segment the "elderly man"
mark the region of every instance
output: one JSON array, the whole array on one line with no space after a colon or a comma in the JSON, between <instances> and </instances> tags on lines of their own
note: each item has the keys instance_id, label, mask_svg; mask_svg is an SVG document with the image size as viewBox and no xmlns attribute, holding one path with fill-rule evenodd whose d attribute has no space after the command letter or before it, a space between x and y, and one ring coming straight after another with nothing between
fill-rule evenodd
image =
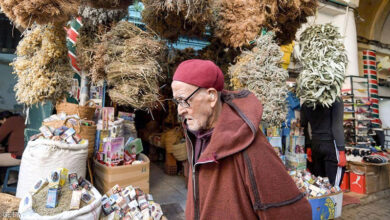
<instances>
[{"instance_id":1,"label":"elderly man","mask_svg":"<svg viewBox=\"0 0 390 220\"><path fill-rule=\"evenodd\" d=\"M172 84L173 100L177 105L179 115L183 118L187 144L188 159L190 166L186 212L186 219L237 219L241 220L260 219L311 219L311 207L307 200L297 188L278 157L259 128L262 115L262 106L259 100L251 93L247 91L235 92L224 91L224 77L220 68L210 61L204 60L186 60L179 65L174 75Z\"/></svg>"}]
</instances>

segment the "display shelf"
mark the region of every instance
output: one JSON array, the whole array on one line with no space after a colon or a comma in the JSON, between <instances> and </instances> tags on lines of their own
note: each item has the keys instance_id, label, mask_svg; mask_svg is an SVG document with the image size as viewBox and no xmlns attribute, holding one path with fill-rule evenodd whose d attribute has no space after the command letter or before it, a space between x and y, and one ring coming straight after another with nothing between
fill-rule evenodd
<instances>
[{"instance_id":1,"label":"display shelf","mask_svg":"<svg viewBox=\"0 0 390 220\"><path fill-rule=\"evenodd\" d=\"M344 118L344 122L349 122L344 124L345 127L354 128L346 131L349 131L344 135L349 136L349 140L354 140L355 145L358 144L369 144L372 142L358 142L359 137L366 138L370 136L366 135L360 135L362 130L363 131L370 129L370 121L373 119L366 118L362 119L358 119L357 115L364 115L368 117L372 114L369 108L365 108L370 106L370 99L368 79L364 77L354 76L346 76L346 83L349 79L349 82L351 87L345 91L342 96L346 103L344 103L344 107L349 109L351 111L344 111L344 115L351 117ZM359 122L363 122L366 127L358 127ZM359 109L363 108L364 112ZM364 123L368 121L369 123Z\"/></svg>"}]
</instances>

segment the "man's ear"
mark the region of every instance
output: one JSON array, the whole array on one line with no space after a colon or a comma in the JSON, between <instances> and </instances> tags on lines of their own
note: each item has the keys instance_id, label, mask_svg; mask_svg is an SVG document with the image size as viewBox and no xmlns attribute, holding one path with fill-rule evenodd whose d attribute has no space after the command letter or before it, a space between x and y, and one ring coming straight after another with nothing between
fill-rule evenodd
<instances>
[{"instance_id":1,"label":"man's ear","mask_svg":"<svg viewBox=\"0 0 390 220\"><path fill-rule=\"evenodd\" d=\"M211 105L213 108L216 104L218 100L218 94L217 90L213 88L210 88L207 90L208 94L208 98L211 103Z\"/></svg>"}]
</instances>

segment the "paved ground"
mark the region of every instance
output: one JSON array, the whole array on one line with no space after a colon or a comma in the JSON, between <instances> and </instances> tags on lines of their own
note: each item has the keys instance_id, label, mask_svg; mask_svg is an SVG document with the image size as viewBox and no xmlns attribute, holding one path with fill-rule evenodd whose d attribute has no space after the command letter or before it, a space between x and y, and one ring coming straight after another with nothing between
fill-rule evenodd
<instances>
[{"instance_id":1,"label":"paved ground","mask_svg":"<svg viewBox=\"0 0 390 220\"><path fill-rule=\"evenodd\" d=\"M367 196L365 195L360 197L361 203L358 205L354 204L345 206L343 207L342 216L336 220L366 220L364 219L373 220L390 220L390 189L385 190Z\"/></svg>"},{"instance_id":2,"label":"paved ground","mask_svg":"<svg viewBox=\"0 0 390 220\"><path fill-rule=\"evenodd\" d=\"M373 220L389 220L390 218L390 206L389 208L390 201L390 197L389 197L378 200L368 203L368 204L350 207L346 206L343 208L342 217L337 219L338 220L362 220L366 219Z\"/></svg>"}]
</instances>

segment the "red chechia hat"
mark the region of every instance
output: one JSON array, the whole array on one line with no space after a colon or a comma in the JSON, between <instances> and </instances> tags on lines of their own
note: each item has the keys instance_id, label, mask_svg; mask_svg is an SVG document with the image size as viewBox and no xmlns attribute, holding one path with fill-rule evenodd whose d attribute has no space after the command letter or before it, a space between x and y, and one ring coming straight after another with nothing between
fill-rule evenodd
<instances>
[{"instance_id":1,"label":"red chechia hat","mask_svg":"<svg viewBox=\"0 0 390 220\"><path fill-rule=\"evenodd\" d=\"M213 62L209 60L192 59L181 62L175 72L173 78L174 81L180 81L189 84L197 86L203 88L214 88L218 91L222 91L224 87L224 76L221 69Z\"/></svg>"}]
</instances>

